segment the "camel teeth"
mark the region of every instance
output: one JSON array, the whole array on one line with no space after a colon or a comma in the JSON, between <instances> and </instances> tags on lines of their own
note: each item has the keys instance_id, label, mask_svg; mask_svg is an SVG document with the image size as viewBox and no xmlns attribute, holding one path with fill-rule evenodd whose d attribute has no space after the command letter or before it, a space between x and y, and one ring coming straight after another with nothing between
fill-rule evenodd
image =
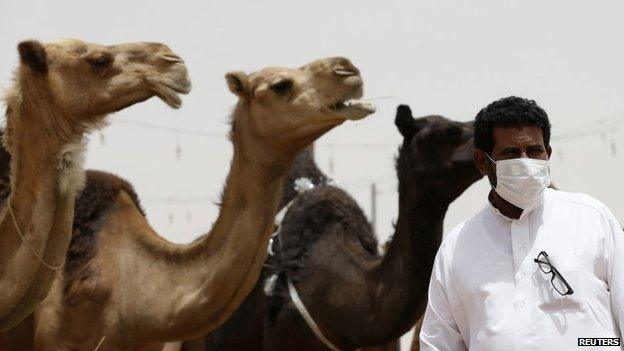
<instances>
[{"instance_id":1,"label":"camel teeth","mask_svg":"<svg viewBox=\"0 0 624 351\"><path fill-rule=\"evenodd\" d=\"M337 109L349 107L354 107L358 106L363 107L370 107L371 109L375 105L370 102L366 101L354 100L348 100L346 101L337 103L332 106L333 109Z\"/></svg>"},{"instance_id":2,"label":"camel teeth","mask_svg":"<svg viewBox=\"0 0 624 351\"><path fill-rule=\"evenodd\" d=\"M365 101L355 100L350 100L344 103L345 106L373 106L373 104L369 102Z\"/></svg>"}]
</instances>

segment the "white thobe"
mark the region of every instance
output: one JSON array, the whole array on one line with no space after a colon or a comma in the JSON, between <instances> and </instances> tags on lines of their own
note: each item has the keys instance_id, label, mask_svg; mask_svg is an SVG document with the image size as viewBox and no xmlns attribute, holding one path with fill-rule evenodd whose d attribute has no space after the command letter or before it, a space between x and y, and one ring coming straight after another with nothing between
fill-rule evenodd
<instances>
[{"instance_id":1,"label":"white thobe","mask_svg":"<svg viewBox=\"0 0 624 351\"><path fill-rule=\"evenodd\" d=\"M578 337L620 337L624 324L624 232L614 216L605 205L587 195L569 193L548 189L535 207L524 210L520 219L514 220L504 216L490 204L477 215L455 227L444 240L436 256L429 289L429 300L420 336L421 351L438 350L448 351L453 350L522 350L620 350L620 347L578 347ZM575 291L572 295L562 296L551 286L551 275L543 273L533 259L542 251L546 251L551 262Z\"/></svg>"}]
</instances>

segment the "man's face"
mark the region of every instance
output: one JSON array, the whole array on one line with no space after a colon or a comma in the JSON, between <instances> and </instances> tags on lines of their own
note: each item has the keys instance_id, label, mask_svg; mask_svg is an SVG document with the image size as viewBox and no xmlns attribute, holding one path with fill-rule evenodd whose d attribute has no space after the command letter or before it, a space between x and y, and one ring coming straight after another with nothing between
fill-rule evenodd
<instances>
[{"instance_id":1,"label":"man's face","mask_svg":"<svg viewBox=\"0 0 624 351\"><path fill-rule=\"evenodd\" d=\"M526 126L521 128L511 127L494 127L493 131L494 145L492 152L490 156L494 161L526 157L534 159L549 160L552 151L550 147L545 146L541 128L534 126ZM496 187L496 166L490 161L482 150L476 149L474 153L474 159L477 166L483 175L487 175L492 186Z\"/></svg>"}]
</instances>

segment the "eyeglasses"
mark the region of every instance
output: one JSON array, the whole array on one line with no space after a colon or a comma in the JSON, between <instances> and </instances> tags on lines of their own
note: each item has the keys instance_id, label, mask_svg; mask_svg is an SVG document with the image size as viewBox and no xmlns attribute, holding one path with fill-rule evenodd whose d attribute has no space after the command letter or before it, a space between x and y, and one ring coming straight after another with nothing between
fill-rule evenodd
<instances>
[{"instance_id":1,"label":"eyeglasses","mask_svg":"<svg viewBox=\"0 0 624 351\"><path fill-rule=\"evenodd\" d=\"M559 294L563 296L570 295L574 293L573 289L571 287L558 270L553 266L548 258L548 254L543 250L534 260L538 265L541 271L547 274L552 274L551 283L552 285Z\"/></svg>"}]
</instances>

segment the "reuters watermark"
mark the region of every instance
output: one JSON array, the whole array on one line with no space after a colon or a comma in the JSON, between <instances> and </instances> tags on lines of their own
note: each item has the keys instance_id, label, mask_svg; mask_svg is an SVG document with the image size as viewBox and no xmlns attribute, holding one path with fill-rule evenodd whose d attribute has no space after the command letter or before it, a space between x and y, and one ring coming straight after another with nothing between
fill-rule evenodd
<instances>
[{"instance_id":1,"label":"reuters watermark","mask_svg":"<svg viewBox=\"0 0 624 351\"><path fill-rule=\"evenodd\" d=\"M578 346L604 346L621 346L621 339L619 338L578 338Z\"/></svg>"}]
</instances>

